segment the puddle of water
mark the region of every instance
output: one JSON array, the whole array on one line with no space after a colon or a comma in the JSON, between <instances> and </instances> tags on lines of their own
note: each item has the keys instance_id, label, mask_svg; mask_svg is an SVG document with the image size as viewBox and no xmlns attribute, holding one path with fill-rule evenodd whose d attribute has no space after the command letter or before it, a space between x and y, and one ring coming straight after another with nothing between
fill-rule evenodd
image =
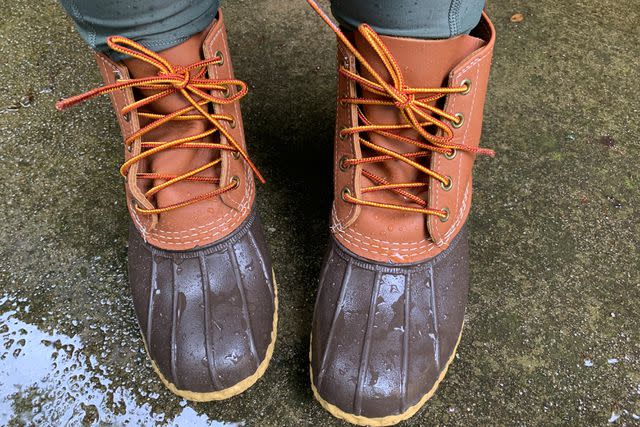
<instances>
[{"instance_id":1,"label":"puddle of water","mask_svg":"<svg viewBox=\"0 0 640 427\"><path fill-rule=\"evenodd\" d=\"M0 298L0 310L7 310L0 314L0 425L6 425L11 421L42 426L124 424L132 425L211 426L237 426L242 424L231 424L210 420L206 415L198 414L192 407L184 407L180 413L168 421L163 413L153 412L150 403L139 403L133 391L120 387L114 388L111 381L105 374L105 368L99 365L95 356L85 353L81 338L56 332L50 333L39 330L36 326L23 322L16 315L20 309L15 298L6 295ZM23 311L29 307L21 307Z\"/></svg>"}]
</instances>

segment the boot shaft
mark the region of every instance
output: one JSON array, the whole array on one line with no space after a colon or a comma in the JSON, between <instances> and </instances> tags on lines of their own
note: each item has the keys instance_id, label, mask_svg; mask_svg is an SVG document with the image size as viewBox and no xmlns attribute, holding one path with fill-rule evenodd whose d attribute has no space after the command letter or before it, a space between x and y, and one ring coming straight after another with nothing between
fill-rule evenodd
<instances>
[{"instance_id":1,"label":"boot shaft","mask_svg":"<svg viewBox=\"0 0 640 427\"><path fill-rule=\"evenodd\" d=\"M255 196L255 186L251 168L235 150L218 150L186 148L170 150L132 164L127 172L125 187L127 195L127 203L132 220L146 241L159 248L170 250L186 250L209 244L222 239L238 227L249 215ZM222 13L218 12L218 17L207 30L192 37L191 44L197 38L203 60L220 57L221 62L207 65L207 78L218 80L235 80ZM153 172L171 172L184 173L215 159L221 159L215 167L201 172L199 176L216 176L218 183L192 181L175 183L150 197L145 194L151 185L148 181L140 179L138 175ZM132 88L109 92L124 140L128 139L148 123L136 110L122 114L123 109L136 101L135 94ZM182 121L168 131L165 124L144 137L135 139L124 151L125 163L149 149L142 144L150 140L161 141L172 140L174 135L181 139L194 133ZM223 104L211 104L213 114L233 117L233 121L219 121L229 135L246 151L246 147L239 101ZM181 208L157 214L141 214L136 206L148 209L178 203L188 195L206 194L216 189L234 185L238 187L218 196ZM96 59L105 84L111 84L123 79L131 79L130 71L124 63L113 61L103 54L96 54ZM223 132L219 132L205 141L225 145L231 145ZM212 94L223 98L233 96L237 88L230 86L225 90L212 90Z\"/></svg>"},{"instance_id":2,"label":"boot shaft","mask_svg":"<svg viewBox=\"0 0 640 427\"><path fill-rule=\"evenodd\" d=\"M403 155L420 151L419 147L373 132L362 132L344 135L344 130L368 124L401 124L407 122L402 109L392 105L360 105L344 102L347 98L387 99L340 72L338 82L338 99L334 158L335 192L332 220L332 229L338 240L350 250L363 257L383 262L407 263L420 261L436 255L445 249L466 222L471 202L472 171L475 155L474 151L452 150L433 151L413 160L446 179L448 185L399 160L394 159L375 163L357 163L363 159L381 154L369 149L366 141ZM487 16L483 15L481 22L471 34L444 40L423 40L386 36L378 36L396 62L408 88L444 88L469 87L463 92L452 93L428 104L460 119L460 123L442 120L449 125L452 132L451 144L477 149L480 141L483 111L495 36L493 27ZM419 207L402 195L392 191L368 191L382 182L373 182L380 177L388 184L413 182L426 184L422 186L403 190L427 202L425 207L447 212L446 218L414 212L393 210L350 202L355 199L370 203L397 204ZM390 84L394 84L382 58L357 30L349 36L353 45L381 77ZM371 74L342 40L338 37L338 67L371 80ZM428 144L415 129L400 129L388 132ZM445 132L429 130L441 138ZM345 159L355 159L346 168Z\"/></svg>"}]
</instances>

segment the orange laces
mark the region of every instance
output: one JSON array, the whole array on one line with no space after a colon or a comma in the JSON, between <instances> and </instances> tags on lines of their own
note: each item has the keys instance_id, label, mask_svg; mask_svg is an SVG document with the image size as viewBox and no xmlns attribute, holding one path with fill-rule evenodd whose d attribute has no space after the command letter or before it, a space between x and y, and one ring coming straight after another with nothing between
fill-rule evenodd
<instances>
[{"instance_id":1,"label":"orange laces","mask_svg":"<svg viewBox=\"0 0 640 427\"><path fill-rule=\"evenodd\" d=\"M342 140L350 135L368 132L415 146L422 151L401 154L360 137L360 143L380 155L356 159L343 158L339 166L343 169L356 165L378 163L390 160L398 160L441 182L443 188L448 189L453 185L451 178L442 175L418 163L416 159L430 156L432 152L440 153L452 158L458 150L477 154L496 155L492 150L453 143L453 131L450 125L442 120L450 121L454 127L461 127L464 117L460 114L452 115L433 105L436 101L452 93L467 93L470 87L468 82L459 87L425 88L413 88L407 86L399 65L393 56L375 31L366 24L359 25L358 30L377 55L390 75L392 83L387 82L358 51L344 34L313 0L306 0L310 5L329 26L372 77L368 79L343 67L339 71L343 76L381 98L343 98L339 100L341 104L352 104L358 106L359 126L341 129L339 135ZM420 206L415 207L369 201L355 197L346 188L342 194L343 200L355 204L437 216L446 221L449 214L446 209L431 209L425 200L406 190L428 186L426 182L390 183L384 178L362 169L362 174L376 185L362 188L362 193L369 193L379 191L392 191ZM361 110L360 105L373 105L394 107L401 111L405 122L401 124L375 124L370 122ZM400 135L394 132L413 128L425 141L419 140ZM426 127L435 126L435 133L427 132Z\"/></svg>"},{"instance_id":2,"label":"orange laces","mask_svg":"<svg viewBox=\"0 0 640 427\"><path fill-rule=\"evenodd\" d=\"M239 100L246 95L248 88L243 81L232 79L210 79L205 77L208 65L220 65L224 62L221 56L199 61L185 67L171 64L158 54L131 40L120 36L111 36L107 41L109 47L113 50L143 61L159 69L156 76L133 79L122 79L116 82L58 102L56 108L61 110L96 96L127 88L136 88L152 90L157 92L126 106L119 112L126 117L133 111L166 97L179 92L191 105L168 114L157 114L138 111L138 116L154 120L125 139L125 145L131 151L135 140L142 137L152 130L170 121L208 120L212 125L210 129L198 134L167 142L142 141L141 146L144 151L125 162L120 169L120 173L126 177L131 166L152 155L170 149L186 148L220 150L227 150L244 159L262 183L265 181L247 153L231 134L222 126L221 122L228 122L230 127L235 127L235 119L232 115L214 114L207 112L207 104L230 104ZM181 175L174 175L158 173L137 173L137 179L160 180L164 182L151 188L144 194L148 198L167 187L180 181L220 183L220 178L197 175L202 172L214 167L222 161L220 157L215 160ZM138 212L145 214L158 214L183 207L218 196L236 188L239 183L236 178L229 184L215 190L163 208L151 209L144 209L136 205ZM196 142L217 132L225 137L229 144ZM209 91L222 91L220 96L211 95Z\"/></svg>"}]
</instances>

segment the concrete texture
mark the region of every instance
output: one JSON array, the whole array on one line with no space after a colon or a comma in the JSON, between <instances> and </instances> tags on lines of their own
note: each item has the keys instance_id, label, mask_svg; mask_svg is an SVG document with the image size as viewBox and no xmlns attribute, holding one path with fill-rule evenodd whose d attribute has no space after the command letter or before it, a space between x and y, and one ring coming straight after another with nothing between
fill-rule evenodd
<instances>
[{"instance_id":1,"label":"concrete texture","mask_svg":"<svg viewBox=\"0 0 640 427\"><path fill-rule=\"evenodd\" d=\"M250 152L270 182L259 189L259 204L271 244L281 292L281 325L274 359L264 378L245 394L222 403L191 404L174 397L161 386L145 356L129 297L125 249L127 222L120 177L121 141L106 97L60 114L53 109L55 100L95 87L100 81L92 58L55 1L0 0L0 194L2 201L0 231L0 425L113 425L243 423L247 425L339 425L311 397L307 366L308 336L319 268L328 232L331 181L330 166L335 81L333 37L302 0L226 0L225 9L238 76L250 83L251 93L243 102ZM475 204L471 219L473 279L466 331L457 358L437 395L409 425L640 425L640 175L639 12L634 0L492 1L487 7L499 31L482 145L497 149L498 157L477 162ZM519 24L509 20L517 12L525 17Z\"/></svg>"}]
</instances>

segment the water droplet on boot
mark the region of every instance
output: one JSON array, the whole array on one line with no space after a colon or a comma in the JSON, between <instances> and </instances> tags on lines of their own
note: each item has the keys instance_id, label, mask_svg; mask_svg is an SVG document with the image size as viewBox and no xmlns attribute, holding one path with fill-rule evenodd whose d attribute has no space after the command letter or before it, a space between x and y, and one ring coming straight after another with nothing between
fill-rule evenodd
<instances>
[{"instance_id":1,"label":"water droplet on boot","mask_svg":"<svg viewBox=\"0 0 640 427\"><path fill-rule=\"evenodd\" d=\"M178 293L177 316L178 321L180 320L186 308L186 296L184 293L180 292Z\"/></svg>"}]
</instances>

